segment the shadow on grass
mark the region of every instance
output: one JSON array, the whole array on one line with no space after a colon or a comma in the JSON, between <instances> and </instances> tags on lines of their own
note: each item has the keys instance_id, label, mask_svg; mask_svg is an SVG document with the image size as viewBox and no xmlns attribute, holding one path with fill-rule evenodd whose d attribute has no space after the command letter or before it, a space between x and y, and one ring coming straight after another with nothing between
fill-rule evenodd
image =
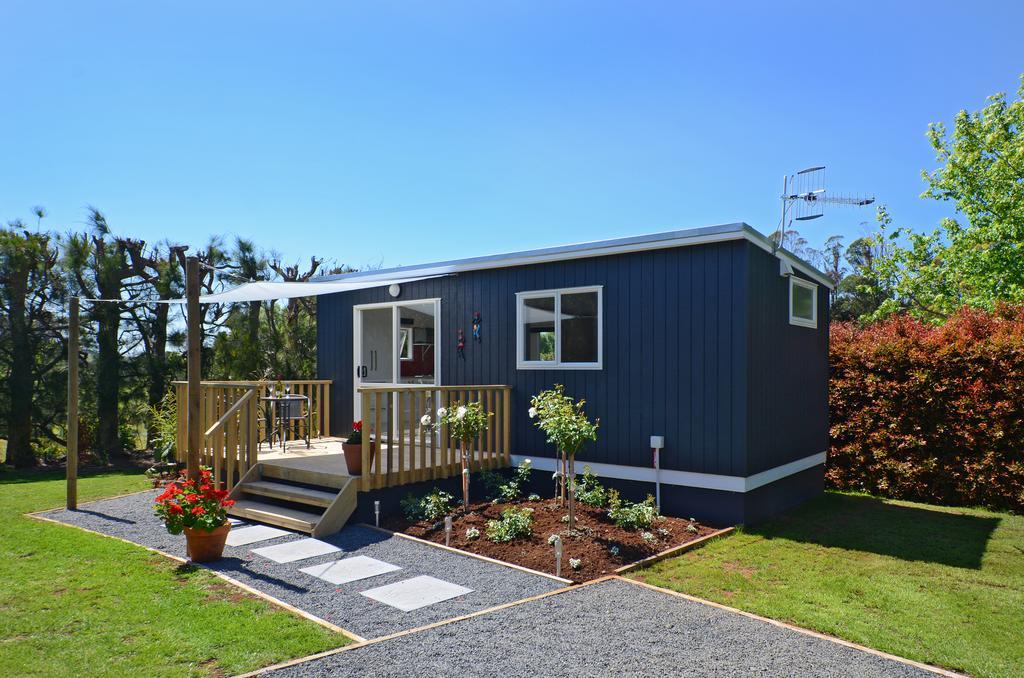
<instances>
[{"instance_id":1,"label":"shadow on grass","mask_svg":"<svg viewBox=\"0 0 1024 678\"><path fill-rule=\"evenodd\" d=\"M827 493L802 506L765 523L746 528L744 532L770 539L779 538L837 548L874 553L910 561L930 562L954 567L979 569L989 540L1001 518L953 513L925 508L891 504L872 497Z\"/></svg>"}]
</instances>

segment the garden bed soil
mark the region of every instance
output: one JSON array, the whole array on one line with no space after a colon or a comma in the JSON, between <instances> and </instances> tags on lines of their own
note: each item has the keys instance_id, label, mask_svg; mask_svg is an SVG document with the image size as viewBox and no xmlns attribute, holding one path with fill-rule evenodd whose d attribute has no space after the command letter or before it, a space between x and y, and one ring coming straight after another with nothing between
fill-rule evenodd
<instances>
[{"instance_id":1,"label":"garden bed soil","mask_svg":"<svg viewBox=\"0 0 1024 678\"><path fill-rule=\"evenodd\" d=\"M494 504L487 502L471 504L469 515L463 515L460 509L453 516L453 528L450 546L473 553L554 575L555 563L553 547L548 542L549 535L560 534L563 541L562 577L578 583L615 573L616 569L715 532L717 528L693 522L696 532L689 528L690 520L662 516L648 529L655 539L647 541L642 538L643 530L628 530L618 527L608 518L605 510L576 503L576 535L568 535L568 524L562 521L568 509L559 506L557 500L546 499L538 501L522 501ZM534 508L532 535L503 543L492 542L486 538L487 521L499 518L502 511L512 506ZM384 520L382 526L388 529L441 544L445 542L443 523L411 522L399 515ZM478 529L481 535L476 539L466 539L466 530L472 527ZM583 561L578 571L571 568L569 561L575 557ZM618 546L619 553L615 556L610 549Z\"/></svg>"}]
</instances>

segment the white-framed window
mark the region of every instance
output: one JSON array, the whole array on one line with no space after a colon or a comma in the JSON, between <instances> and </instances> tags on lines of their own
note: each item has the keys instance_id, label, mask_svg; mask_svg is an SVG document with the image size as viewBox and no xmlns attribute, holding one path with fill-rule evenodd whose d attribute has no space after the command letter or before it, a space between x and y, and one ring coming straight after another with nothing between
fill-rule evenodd
<instances>
[{"instance_id":1,"label":"white-framed window","mask_svg":"<svg viewBox=\"0 0 1024 678\"><path fill-rule=\"evenodd\" d=\"M517 292L517 369L601 369L603 357L603 315L601 286Z\"/></svg>"},{"instance_id":2,"label":"white-framed window","mask_svg":"<svg viewBox=\"0 0 1024 678\"><path fill-rule=\"evenodd\" d=\"M817 285L791 274L789 278L789 318L790 324L811 328L817 328Z\"/></svg>"}]
</instances>

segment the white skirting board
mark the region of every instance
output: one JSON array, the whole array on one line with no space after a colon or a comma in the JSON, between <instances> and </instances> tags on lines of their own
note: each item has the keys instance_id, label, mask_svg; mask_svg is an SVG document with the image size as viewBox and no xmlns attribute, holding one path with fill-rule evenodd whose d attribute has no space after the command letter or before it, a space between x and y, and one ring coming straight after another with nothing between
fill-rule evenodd
<instances>
[{"instance_id":1,"label":"white skirting board","mask_svg":"<svg viewBox=\"0 0 1024 678\"><path fill-rule=\"evenodd\" d=\"M825 463L825 451L745 477L681 471L661 468L660 478L661 484L741 493L748 492L786 477ZM608 478L645 482L655 482L655 471L653 467L638 467L592 462L583 457L576 458L576 471L581 474L583 465L588 465L596 476ZM511 455L512 463L518 466L524 459L530 459L534 468L540 471L556 471L556 460L548 457L532 457L524 455Z\"/></svg>"}]
</instances>

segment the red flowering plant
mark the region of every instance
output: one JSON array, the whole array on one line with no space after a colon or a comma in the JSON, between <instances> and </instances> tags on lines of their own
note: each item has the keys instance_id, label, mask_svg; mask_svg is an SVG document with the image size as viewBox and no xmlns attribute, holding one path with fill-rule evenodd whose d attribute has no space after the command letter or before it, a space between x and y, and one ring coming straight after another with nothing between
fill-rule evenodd
<instances>
[{"instance_id":1,"label":"red flowering plant","mask_svg":"<svg viewBox=\"0 0 1024 678\"><path fill-rule=\"evenodd\" d=\"M361 420L352 422L352 431L348 436L346 440L347 444L357 445L362 443L362 432L363 424Z\"/></svg>"},{"instance_id":2,"label":"red flowering plant","mask_svg":"<svg viewBox=\"0 0 1024 678\"><path fill-rule=\"evenodd\" d=\"M200 478L198 483L183 476L168 485L163 493L156 498L154 510L164 521L168 531L172 534L180 534L184 528L194 528L211 531L223 525L227 520L227 509L236 503L227 498L228 491L216 489L210 470L205 468L200 471Z\"/></svg>"}]
</instances>

